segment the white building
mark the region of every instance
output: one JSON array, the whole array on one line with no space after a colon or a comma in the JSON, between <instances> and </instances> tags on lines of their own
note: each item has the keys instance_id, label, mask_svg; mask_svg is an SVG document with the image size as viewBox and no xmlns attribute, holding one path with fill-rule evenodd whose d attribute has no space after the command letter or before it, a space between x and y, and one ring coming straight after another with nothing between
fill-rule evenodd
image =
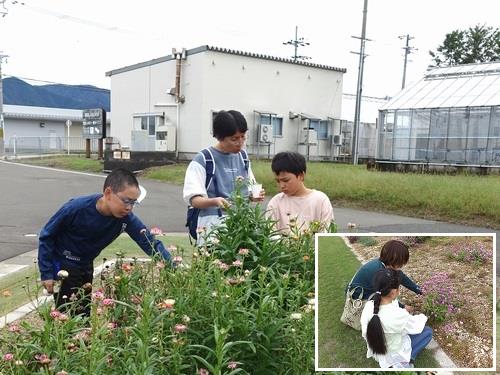
<instances>
[{"instance_id":1,"label":"white building","mask_svg":"<svg viewBox=\"0 0 500 375\"><path fill-rule=\"evenodd\" d=\"M340 120L343 76L345 69L257 54L208 46L203 46L193 49L114 70L106 73L111 79L111 108L113 115L112 136L118 139L122 146L127 145L134 151L173 150L180 159L189 159L201 149L215 143L211 133L213 116L218 110L238 109L246 118L249 126L247 149L251 154L267 157L284 150L295 150L316 159L333 159L338 149L333 142L333 135L340 134ZM166 144L160 145L157 139L166 136Z\"/></svg>"},{"instance_id":2,"label":"white building","mask_svg":"<svg viewBox=\"0 0 500 375\"><path fill-rule=\"evenodd\" d=\"M8 154L29 153L33 152L38 153L46 153L67 151L69 145L70 150L84 150L84 143L82 125L82 110L28 106L14 105L3 105L4 117L4 140L5 152ZM107 119L107 130L109 133L110 122L109 113ZM67 125L68 120L71 121L69 128Z\"/></svg>"}]
</instances>

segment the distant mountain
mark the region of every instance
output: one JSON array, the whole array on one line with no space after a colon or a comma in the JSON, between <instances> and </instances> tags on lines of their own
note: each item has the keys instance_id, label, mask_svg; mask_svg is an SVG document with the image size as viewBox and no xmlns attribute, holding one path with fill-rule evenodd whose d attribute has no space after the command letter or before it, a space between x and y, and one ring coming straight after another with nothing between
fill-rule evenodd
<instances>
[{"instance_id":1,"label":"distant mountain","mask_svg":"<svg viewBox=\"0 0 500 375\"><path fill-rule=\"evenodd\" d=\"M3 104L34 106L56 108L77 109L104 108L108 113L110 110L110 91L89 85L71 85L55 84L36 86L14 77L11 77L3 79Z\"/></svg>"}]
</instances>

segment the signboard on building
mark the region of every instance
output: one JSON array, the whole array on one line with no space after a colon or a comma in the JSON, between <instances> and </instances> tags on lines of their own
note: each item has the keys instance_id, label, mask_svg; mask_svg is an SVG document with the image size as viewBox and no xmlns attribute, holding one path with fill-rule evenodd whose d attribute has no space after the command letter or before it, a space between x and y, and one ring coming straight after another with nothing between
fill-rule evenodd
<instances>
[{"instance_id":1,"label":"signboard on building","mask_svg":"<svg viewBox=\"0 0 500 375\"><path fill-rule=\"evenodd\" d=\"M102 108L95 109L89 109L83 110L83 121L82 125L83 131L83 138L90 139L101 139L106 137L106 111Z\"/></svg>"}]
</instances>

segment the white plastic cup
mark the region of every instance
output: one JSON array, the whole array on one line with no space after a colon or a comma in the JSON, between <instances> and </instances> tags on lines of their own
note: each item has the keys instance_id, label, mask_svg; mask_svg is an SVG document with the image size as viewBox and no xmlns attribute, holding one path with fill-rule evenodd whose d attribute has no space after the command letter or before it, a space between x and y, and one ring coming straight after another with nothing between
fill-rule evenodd
<instances>
[{"instance_id":1,"label":"white plastic cup","mask_svg":"<svg viewBox=\"0 0 500 375\"><path fill-rule=\"evenodd\" d=\"M262 184L254 184L251 186L252 192L252 197L255 198L259 198L261 193L262 188Z\"/></svg>"}]
</instances>

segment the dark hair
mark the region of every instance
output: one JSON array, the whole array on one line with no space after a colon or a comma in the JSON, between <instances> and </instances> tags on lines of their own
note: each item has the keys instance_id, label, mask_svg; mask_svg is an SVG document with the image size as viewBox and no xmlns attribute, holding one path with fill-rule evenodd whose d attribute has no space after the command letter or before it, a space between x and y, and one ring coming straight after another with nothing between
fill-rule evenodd
<instances>
[{"instance_id":1,"label":"dark hair","mask_svg":"<svg viewBox=\"0 0 500 375\"><path fill-rule=\"evenodd\" d=\"M384 244L381 250L380 257L379 259L387 266L399 268L403 266L408 263L409 257L409 253L408 246L401 241L397 240L390 240Z\"/></svg>"},{"instance_id":2,"label":"dark hair","mask_svg":"<svg viewBox=\"0 0 500 375\"><path fill-rule=\"evenodd\" d=\"M104 190L109 186L113 192L117 193L124 190L128 186L134 186L138 188L139 184L137 179L133 173L126 169L122 168L116 168L110 173L105 180L103 190Z\"/></svg>"},{"instance_id":3,"label":"dark hair","mask_svg":"<svg viewBox=\"0 0 500 375\"><path fill-rule=\"evenodd\" d=\"M281 172L287 172L292 173L297 176L301 174L306 172L306 161L303 155L296 152L288 151L284 152L280 152L275 155L272 160L271 167L272 171L277 175Z\"/></svg>"},{"instance_id":4,"label":"dark hair","mask_svg":"<svg viewBox=\"0 0 500 375\"><path fill-rule=\"evenodd\" d=\"M213 121L213 135L217 140L221 140L228 136L232 136L238 132L245 133L248 129L246 120L244 116L238 111L232 110L227 111L222 111L218 112Z\"/></svg>"},{"instance_id":5,"label":"dark hair","mask_svg":"<svg viewBox=\"0 0 500 375\"><path fill-rule=\"evenodd\" d=\"M382 296L386 296L390 293L392 289L397 289L400 284L400 272L387 268L378 270L375 274L373 281L374 287L377 292L373 295L372 299L374 302L374 308L373 315L367 326L366 337L369 346L375 354L385 354L387 351L386 341L382 325L378 315L381 299Z\"/></svg>"}]
</instances>

